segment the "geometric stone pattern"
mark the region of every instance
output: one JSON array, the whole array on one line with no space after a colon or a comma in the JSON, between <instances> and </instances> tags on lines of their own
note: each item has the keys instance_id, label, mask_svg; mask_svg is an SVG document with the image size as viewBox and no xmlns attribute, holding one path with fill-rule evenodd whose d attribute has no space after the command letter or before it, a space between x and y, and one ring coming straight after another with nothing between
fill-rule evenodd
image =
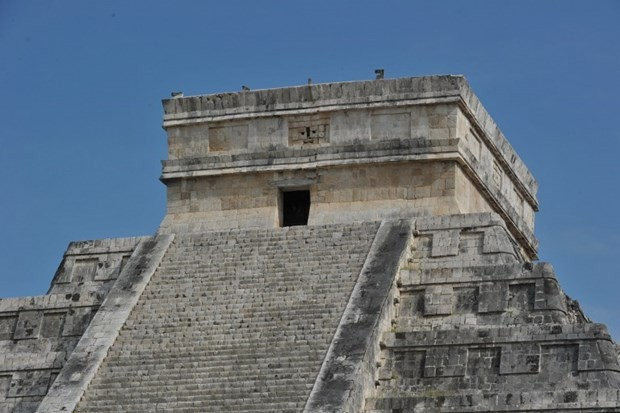
<instances>
[{"instance_id":1,"label":"geometric stone pattern","mask_svg":"<svg viewBox=\"0 0 620 413\"><path fill-rule=\"evenodd\" d=\"M540 411L610 411L619 404L620 372L616 346L603 325L591 323L561 290L550 265L525 263L509 247L508 232L490 216L480 220L478 226L470 226L473 216L460 216L420 219L417 223L418 231L412 242L408 260L399 270L395 315L390 330L383 332L382 350L379 356L375 390L367 397L365 411L374 413L416 411L435 412ZM458 255L437 254L436 239L444 245L454 245L453 238L446 244L446 233L459 235Z\"/></svg>"},{"instance_id":2,"label":"geometric stone pattern","mask_svg":"<svg viewBox=\"0 0 620 413\"><path fill-rule=\"evenodd\" d=\"M123 258L130 256L140 238L121 238L104 240L70 243L47 295L4 299L0 299L0 412L34 412L59 373L106 296L107 292L122 268Z\"/></svg>"},{"instance_id":3,"label":"geometric stone pattern","mask_svg":"<svg viewBox=\"0 0 620 413\"><path fill-rule=\"evenodd\" d=\"M378 228L375 223L214 232L201 234L177 235L133 310L76 410L80 412L118 412L189 411L300 412L304 406Z\"/></svg>"}]
</instances>

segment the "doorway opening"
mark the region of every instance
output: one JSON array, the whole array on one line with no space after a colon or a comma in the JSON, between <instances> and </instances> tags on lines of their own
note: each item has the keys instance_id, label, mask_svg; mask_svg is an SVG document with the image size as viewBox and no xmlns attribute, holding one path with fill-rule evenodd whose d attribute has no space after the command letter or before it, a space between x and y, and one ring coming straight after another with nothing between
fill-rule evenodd
<instances>
[{"instance_id":1,"label":"doorway opening","mask_svg":"<svg viewBox=\"0 0 620 413\"><path fill-rule=\"evenodd\" d=\"M281 198L282 201L281 206L281 223L282 227L293 226L307 225L308 221L310 206L310 190L295 190L293 191L281 191Z\"/></svg>"}]
</instances>

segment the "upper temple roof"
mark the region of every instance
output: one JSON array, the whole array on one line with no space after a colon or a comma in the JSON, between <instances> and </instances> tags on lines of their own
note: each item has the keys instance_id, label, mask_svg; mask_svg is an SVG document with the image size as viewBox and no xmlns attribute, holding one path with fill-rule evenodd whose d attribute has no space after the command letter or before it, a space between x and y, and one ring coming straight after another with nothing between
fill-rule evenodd
<instances>
[{"instance_id":1,"label":"upper temple roof","mask_svg":"<svg viewBox=\"0 0 620 413\"><path fill-rule=\"evenodd\" d=\"M528 191L534 200L539 185L536 180L474 93L465 77L461 75L438 75L429 76L315 84L271 89L265 89L171 98L162 100L164 111L164 127L186 124L253 117L275 116L290 113L313 112L418 104L448 102L459 102L490 140L495 148Z\"/></svg>"}]
</instances>

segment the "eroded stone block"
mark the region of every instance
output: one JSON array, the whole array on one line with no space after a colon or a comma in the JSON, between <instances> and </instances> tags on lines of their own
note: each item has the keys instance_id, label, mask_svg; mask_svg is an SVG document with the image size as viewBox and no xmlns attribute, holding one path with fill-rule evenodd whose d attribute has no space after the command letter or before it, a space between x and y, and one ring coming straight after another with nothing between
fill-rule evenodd
<instances>
[{"instance_id":1,"label":"eroded stone block","mask_svg":"<svg viewBox=\"0 0 620 413\"><path fill-rule=\"evenodd\" d=\"M219 124L209 128L209 152L215 152L230 151L243 150L248 148L248 124Z\"/></svg>"},{"instance_id":2,"label":"eroded stone block","mask_svg":"<svg viewBox=\"0 0 620 413\"><path fill-rule=\"evenodd\" d=\"M92 281L94 280L99 260L98 258L76 258L73 264L72 269L71 282L76 283Z\"/></svg>"},{"instance_id":3,"label":"eroded stone block","mask_svg":"<svg viewBox=\"0 0 620 413\"><path fill-rule=\"evenodd\" d=\"M535 297L535 283L523 283L521 284L514 284L509 286L509 297L508 308L515 313L525 313L530 312L534 309Z\"/></svg>"},{"instance_id":4,"label":"eroded stone block","mask_svg":"<svg viewBox=\"0 0 620 413\"><path fill-rule=\"evenodd\" d=\"M47 392L50 380L50 371L45 370L43 371L22 371L14 373L8 391L7 397L12 398L30 396L44 396Z\"/></svg>"},{"instance_id":5,"label":"eroded stone block","mask_svg":"<svg viewBox=\"0 0 620 413\"><path fill-rule=\"evenodd\" d=\"M55 338L60 337L64 323L65 312L60 312L58 313L49 313L45 314L44 313L40 336L44 338Z\"/></svg>"},{"instance_id":6,"label":"eroded stone block","mask_svg":"<svg viewBox=\"0 0 620 413\"><path fill-rule=\"evenodd\" d=\"M15 330L14 336L13 338L17 340L20 339L34 339L38 338L41 326L43 316L42 312L38 311L24 311L19 313Z\"/></svg>"},{"instance_id":7,"label":"eroded stone block","mask_svg":"<svg viewBox=\"0 0 620 413\"><path fill-rule=\"evenodd\" d=\"M502 347L501 351L500 370L500 374L504 375L515 374L530 374L539 373L541 361L541 349L539 343L518 343L520 344L507 345Z\"/></svg>"},{"instance_id":8,"label":"eroded stone block","mask_svg":"<svg viewBox=\"0 0 620 413\"><path fill-rule=\"evenodd\" d=\"M461 347L440 347L427 350L424 365L424 377L453 377L464 376L467 368L467 348Z\"/></svg>"},{"instance_id":9,"label":"eroded stone block","mask_svg":"<svg viewBox=\"0 0 620 413\"><path fill-rule=\"evenodd\" d=\"M463 255L481 255L483 250L484 232L480 232L476 231L475 232L463 231L460 235L459 253Z\"/></svg>"},{"instance_id":10,"label":"eroded stone block","mask_svg":"<svg viewBox=\"0 0 620 413\"><path fill-rule=\"evenodd\" d=\"M434 258L448 256L454 256L458 255L459 249L459 230L449 230L445 231L438 231L433 233L432 240L432 249L431 256Z\"/></svg>"},{"instance_id":11,"label":"eroded stone block","mask_svg":"<svg viewBox=\"0 0 620 413\"><path fill-rule=\"evenodd\" d=\"M410 112L396 112L376 113L371 115L371 139L405 139L411 137L411 116Z\"/></svg>"},{"instance_id":12,"label":"eroded stone block","mask_svg":"<svg viewBox=\"0 0 620 413\"><path fill-rule=\"evenodd\" d=\"M0 340L9 340L13 338L13 336L17 322L17 316L8 316L4 315L0 317Z\"/></svg>"},{"instance_id":13,"label":"eroded stone block","mask_svg":"<svg viewBox=\"0 0 620 413\"><path fill-rule=\"evenodd\" d=\"M501 353L500 347L492 347L488 348L468 348L467 375L471 377L491 376L495 376L499 374L500 359Z\"/></svg>"},{"instance_id":14,"label":"eroded stone block","mask_svg":"<svg viewBox=\"0 0 620 413\"><path fill-rule=\"evenodd\" d=\"M446 285L440 285L438 286L430 286L426 288L424 295L424 315L428 316L435 315L448 315L452 313L452 307L453 291L452 286Z\"/></svg>"},{"instance_id":15,"label":"eroded stone block","mask_svg":"<svg viewBox=\"0 0 620 413\"><path fill-rule=\"evenodd\" d=\"M479 287L479 296L478 313L484 313L501 312L505 311L508 303L508 285L503 282L482 282Z\"/></svg>"},{"instance_id":16,"label":"eroded stone block","mask_svg":"<svg viewBox=\"0 0 620 413\"><path fill-rule=\"evenodd\" d=\"M454 296L453 309L453 313L461 314L468 313L474 313L478 312L479 300L479 289L475 287L462 287L453 289Z\"/></svg>"},{"instance_id":17,"label":"eroded stone block","mask_svg":"<svg viewBox=\"0 0 620 413\"><path fill-rule=\"evenodd\" d=\"M62 336L81 336L86 329L96 310L92 307L83 307L79 308L74 308L70 309L66 316L62 332Z\"/></svg>"}]
</instances>

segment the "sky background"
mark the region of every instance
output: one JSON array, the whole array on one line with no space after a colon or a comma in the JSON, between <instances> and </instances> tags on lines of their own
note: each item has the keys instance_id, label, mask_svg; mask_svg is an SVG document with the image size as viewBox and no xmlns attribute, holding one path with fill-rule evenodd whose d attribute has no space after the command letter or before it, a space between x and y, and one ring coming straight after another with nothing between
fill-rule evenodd
<instances>
[{"instance_id":1,"label":"sky background","mask_svg":"<svg viewBox=\"0 0 620 413\"><path fill-rule=\"evenodd\" d=\"M161 100L177 90L188 95L240 90L242 84L255 89L304 84L309 76L315 83L372 79L374 68L384 68L387 78L439 74L464 74L494 119L538 180L540 209L535 222L541 260L552 262L564 291L579 301L590 318L607 324L615 338L620 340L620 266L619 167L620 133L620 1L284 1L57 1L0 0L0 297L45 294L69 241L154 234L165 212L165 187L158 180L166 150L166 137L162 128Z\"/></svg>"}]
</instances>

